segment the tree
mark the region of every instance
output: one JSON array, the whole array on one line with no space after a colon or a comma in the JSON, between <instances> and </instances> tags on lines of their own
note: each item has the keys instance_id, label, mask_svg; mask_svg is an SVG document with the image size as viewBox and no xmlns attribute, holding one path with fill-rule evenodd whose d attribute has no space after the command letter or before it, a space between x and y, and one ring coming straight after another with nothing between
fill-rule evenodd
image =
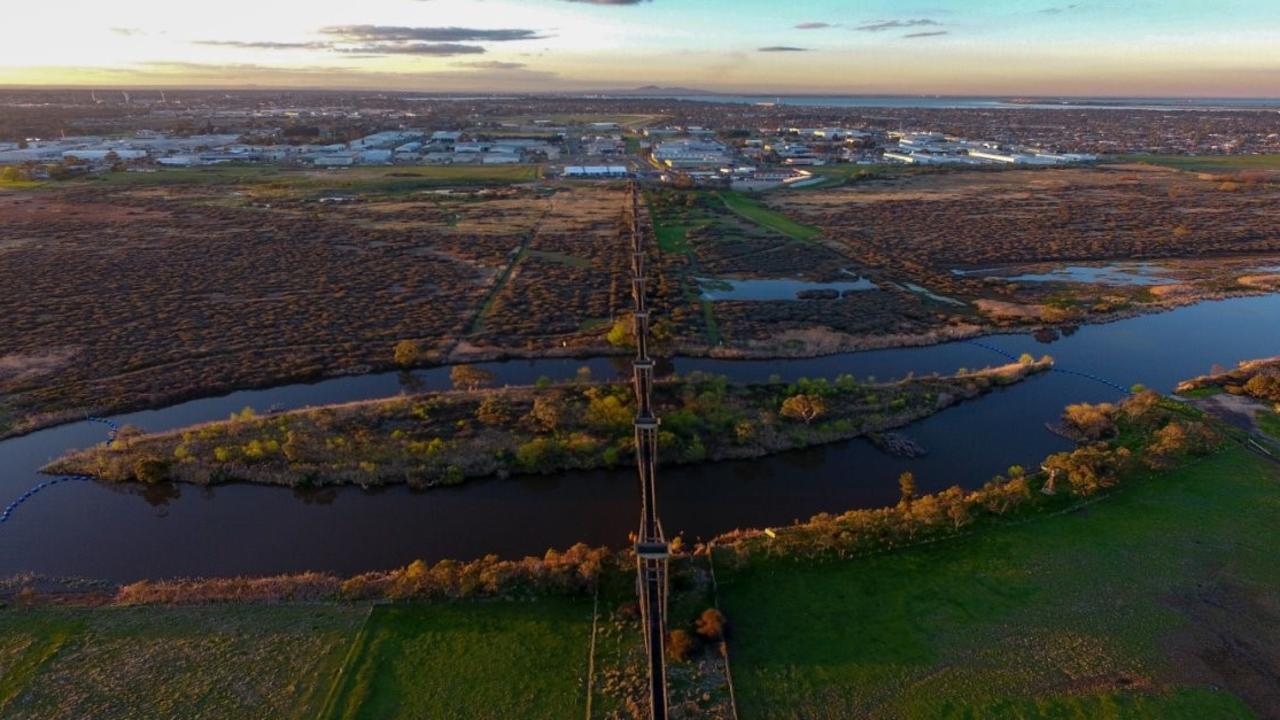
<instances>
[{"instance_id":1,"label":"tree","mask_svg":"<svg viewBox=\"0 0 1280 720\"><path fill-rule=\"evenodd\" d=\"M169 463L159 458L152 456L146 456L135 461L133 467L135 478L140 482L154 485L168 480Z\"/></svg>"},{"instance_id":2,"label":"tree","mask_svg":"<svg viewBox=\"0 0 1280 720\"><path fill-rule=\"evenodd\" d=\"M546 394L535 397L530 411L526 417L528 422L538 429L549 432L556 430L563 421L565 412L564 404L560 398L553 394Z\"/></svg>"},{"instance_id":3,"label":"tree","mask_svg":"<svg viewBox=\"0 0 1280 720\"><path fill-rule=\"evenodd\" d=\"M588 404L583 417L589 425L603 431L618 431L630 426L633 420L634 410L616 394L594 388L587 389Z\"/></svg>"},{"instance_id":4,"label":"tree","mask_svg":"<svg viewBox=\"0 0 1280 720\"><path fill-rule=\"evenodd\" d=\"M537 437L518 446L515 452L516 461L522 467L528 470L537 471L549 470L557 464L563 453L563 446L555 438Z\"/></svg>"},{"instance_id":5,"label":"tree","mask_svg":"<svg viewBox=\"0 0 1280 720\"><path fill-rule=\"evenodd\" d=\"M695 637L685 629L678 629L671 632L668 637L667 648L668 652L675 661L684 662L690 658L696 647Z\"/></svg>"},{"instance_id":6,"label":"tree","mask_svg":"<svg viewBox=\"0 0 1280 720\"><path fill-rule=\"evenodd\" d=\"M407 368L416 365L421 362L423 356L422 347L418 342L411 340L402 340L395 345L394 350L394 360L397 365Z\"/></svg>"},{"instance_id":7,"label":"tree","mask_svg":"<svg viewBox=\"0 0 1280 720\"><path fill-rule=\"evenodd\" d=\"M127 449L131 447L135 441L139 439L145 435L145 431L136 426L130 425L125 425L116 432L112 447L118 449Z\"/></svg>"},{"instance_id":8,"label":"tree","mask_svg":"<svg viewBox=\"0 0 1280 720\"><path fill-rule=\"evenodd\" d=\"M783 401L780 412L785 417L796 420L802 420L807 425L828 411L825 402L820 396L801 393L787 398Z\"/></svg>"},{"instance_id":9,"label":"tree","mask_svg":"<svg viewBox=\"0 0 1280 720\"><path fill-rule=\"evenodd\" d=\"M450 370L450 379L455 389L465 389L471 391L493 383L495 377L492 372L473 365L457 365Z\"/></svg>"},{"instance_id":10,"label":"tree","mask_svg":"<svg viewBox=\"0 0 1280 720\"><path fill-rule=\"evenodd\" d=\"M1110 404L1105 403L1094 405L1083 403L1067 405L1063 417L1064 421L1086 439L1091 440L1098 440L1108 435L1115 430L1114 416L1116 408Z\"/></svg>"},{"instance_id":11,"label":"tree","mask_svg":"<svg viewBox=\"0 0 1280 720\"><path fill-rule=\"evenodd\" d=\"M476 417L481 423L491 426L499 426L504 425L510 421L512 416L512 409L506 399L497 395L489 395L483 399L476 411Z\"/></svg>"},{"instance_id":12,"label":"tree","mask_svg":"<svg viewBox=\"0 0 1280 720\"><path fill-rule=\"evenodd\" d=\"M726 618L717 608L708 608L699 617L695 623L696 634L709 641L719 641L725 637Z\"/></svg>"},{"instance_id":13,"label":"tree","mask_svg":"<svg viewBox=\"0 0 1280 720\"><path fill-rule=\"evenodd\" d=\"M909 508L917 495L917 485L913 473L909 471L905 471L899 475L900 497L901 495L900 504Z\"/></svg>"},{"instance_id":14,"label":"tree","mask_svg":"<svg viewBox=\"0 0 1280 720\"><path fill-rule=\"evenodd\" d=\"M1262 374L1257 374L1250 378L1244 385L1245 392L1252 397L1268 400L1280 401L1280 378Z\"/></svg>"},{"instance_id":15,"label":"tree","mask_svg":"<svg viewBox=\"0 0 1280 720\"><path fill-rule=\"evenodd\" d=\"M634 337L631 326L633 321L629 315L617 318L606 335L606 339L609 344L615 347L622 348L628 348L634 346L633 337Z\"/></svg>"}]
</instances>

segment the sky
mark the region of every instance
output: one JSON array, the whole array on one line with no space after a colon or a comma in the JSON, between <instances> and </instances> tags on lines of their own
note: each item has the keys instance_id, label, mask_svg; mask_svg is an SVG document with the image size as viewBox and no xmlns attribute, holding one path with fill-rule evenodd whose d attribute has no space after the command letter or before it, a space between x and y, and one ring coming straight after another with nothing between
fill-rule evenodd
<instances>
[{"instance_id":1,"label":"sky","mask_svg":"<svg viewBox=\"0 0 1280 720\"><path fill-rule=\"evenodd\" d=\"M1280 0L620 0L186 0L21 0L21 12L9 12L0 53L0 85L288 87L315 87L460 92L583 92L661 85L721 92L772 93L1232 97L1280 97Z\"/></svg>"}]
</instances>

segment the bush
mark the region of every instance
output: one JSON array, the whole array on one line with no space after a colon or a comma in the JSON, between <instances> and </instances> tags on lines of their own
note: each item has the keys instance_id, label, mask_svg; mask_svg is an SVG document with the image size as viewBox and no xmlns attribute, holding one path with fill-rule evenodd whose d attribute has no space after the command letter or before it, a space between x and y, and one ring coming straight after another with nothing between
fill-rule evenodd
<instances>
[{"instance_id":1,"label":"bush","mask_svg":"<svg viewBox=\"0 0 1280 720\"><path fill-rule=\"evenodd\" d=\"M807 425L827 412L827 405L820 395L798 394L787 398L783 401L780 411L782 416L796 420L801 420Z\"/></svg>"},{"instance_id":2,"label":"bush","mask_svg":"<svg viewBox=\"0 0 1280 720\"><path fill-rule=\"evenodd\" d=\"M492 372L473 365L456 365L450 371L450 381L456 389L474 390L494 383L495 377Z\"/></svg>"},{"instance_id":3,"label":"bush","mask_svg":"<svg viewBox=\"0 0 1280 720\"><path fill-rule=\"evenodd\" d=\"M1063 418L1064 422L1086 440L1098 440L1112 434L1116 428L1114 420L1115 414L1115 406L1105 403L1094 405L1083 403L1067 405Z\"/></svg>"},{"instance_id":4,"label":"bush","mask_svg":"<svg viewBox=\"0 0 1280 720\"><path fill-rule=\"evenodd\" d=\"M515 455L516 461L522 468L532 471L544 471L555 467L563 453L563 449L559 441L554 438L540 437L530 440L520 445L516 450Z\"/></svg>"},{"instance_id":5,"label":"bush","mask_svg":"<svg viewBox=\"0 0 1280 720\"><path fill-rule=\"evenodd\" d=\"M476 412L476 419L485 425L494 426L501 426L507 424L511 419L513 414L510 405L504 397L492 395L483 399Z\"/></svg>"},{"instance_id":6,"label":"bush","mask_svg":"<svg viewBox=\"0 0 1280 720\"><path fill-rule=\"evenodd\" d=\"M708 641L718 641L725 638L726 618L717 608L707 608L695 622L695 629L697 634Z\"/></svg>"},{"instance_id":7,"label":"bush","mask_svg":"<svg viewBox=\"0 0 1280 720\"><path fill-rule=\"evenodd\" d=\"M136 460L133 466L133 474L138 481L148 484L156 484L164 482L168 479L168 474L170 467L169 463L157 457L147 456Z\"/></svg>"},{"instance_id":8,"label":"bush","mask_svg":"<svg viewBox=\"0 0 1280 720\"><path fill-rule=\"evenodd\" d=\"M420 363L423 357L423 351L421 346L418 342L410 340L403 340L395 345L394 352L394 362L398 365L406 368L411 367Z\"/></svg>"},{"instance_id":9,"label":"bush","mask_svg":"<svg viewBox=\"0 0 1280 720\"><path fill-rule=\"evenodd\" d=\"M672 659L678 662L686 662L690 659L697 648L697 643L694 636L684 629L677 629L670 632L667 641L667 650Z\"/></svg>"}]
</instances>

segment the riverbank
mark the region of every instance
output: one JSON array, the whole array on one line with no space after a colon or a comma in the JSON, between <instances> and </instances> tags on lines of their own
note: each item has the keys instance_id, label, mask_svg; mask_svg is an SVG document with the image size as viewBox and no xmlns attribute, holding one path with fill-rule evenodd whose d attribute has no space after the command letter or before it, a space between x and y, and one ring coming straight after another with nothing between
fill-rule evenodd
<instances>
[{"instance_id":1,"label":"riverbank","mask_svg":"<svg viewBox=\"0 0 1280 720\"><path fill-rule=\"evenodd\" d=\"M972 493L906 494L896 507L814 518L798 525L722 536L713 547L675 547L671 624L693 640L671 664L674 697L694 708L724 697L719 637L727 633L737 706L742 714L766 718L837 717L826 710L908 718L945 715L1095 717L1106 708L1121 708L1128 718L1264 716L1277 700L1266 674L1278 667L1280 580L1265 540L1280 517L1280 470L1229 441L1230 431L1186 405L1142 393L1113 409L1117 432L1101 445L1084 445L1045 461L1060 470L1053 496L1043 494L1047 474L1013 472ZM408 718L446 697L458 718L488 717L494 707L519 707L522 718L625 711L642 675L626 554L580 547L518 562L426 563L344 579L324 575L135 583L92 597L92 606L49 606L40 596L7 596L20 607L0 608L0 647L16 648L16 671L0 696L0 710L16 718L127 717L129 709L104 705L105 689L126 686L185 717L234 717L245 701L225 688L245 687L257 707L306 708L307 718ZM1210 445L1168 445L1200 422L1218 437ZM728 620L716 629L699 620L715 604ZM97 657L128 652L130 663L100 663ZM391 598L395 604L370 606L369 598ZM168 666L182 681L153 669Z\"/></svg>"},{"instance_id":2,"label":"riverbank","mask_svg":"<svg viewBox=\"0 0 1280 720\"><path fill-rule=\"evenodd\" d=\"M788 360L818 358L855 352L926 347L1002 334L1058 333L1059 328L1076 329L1165 313L1209 302L1274 295L1276 286L1258 286L1227 290L1190 288L1193 292L1179 292L1119 311L1056 322L1044 322L1037 319L1023 323L964 323L916 333L901 334L853 335L816 327L785 330L766 343L752 342L737 346L715 345L683 339L666 348L678 357L730 360ZM213 382L177 392L158 387L151 388L144 396L33 414L13 408L14 397L0 396L0 442L82 420L86 416L108 416L163 408L188 401L211 398L242 391L258 391L304 383L311 384L396 371L396 363L384 361L334 369L279 374L265 380L250 382ZM566 346L531 349L526 347L500 347L461 340L442 363L415 366L415 371L447 369L460 364L489 364L509 361L626 359L629 352L595 339ZM1280 274L1263 276L1271 282L1280 282Z\"/></svg>"},{"instance_id":3,"label":"riverbank","mask_svg":"<svg viewBox=\"0 0 1280 720\"><path fill-rule=\"evenodd\" d=\"M619 468L474 481L417 493L403 484L366 491L357 486L294 490L241 483L217 486L66 483L39 493L15 512L0 530L0 576L28 571L50 576L89 576L124 582L157 577L264 575L320 570L348 576L373 568L401 566L417 557L475 559L490 553L512 559L579 542L616 547L625 542L616 529L634 524L635 471ZM669 534L706 539L737 528L785 526L818 513L884 506L897 501L895 479L904 469L914 472L923 491L933 492L954 484L973 490L1015 462L1034 469L1044 456L1068 447L1066 441L1045 431L1067 403L1115 401L1116 389L1065 371L1080 371L1127 387L1137 382L1167 393L1181 380L1242 359L1277 354L1276 337L1256 330L1280 321L1280 295L1203 304L1106 325L1086 326L1051 343L1021 333L912 349L881 350L788 361L715 360L681 357L659 363L658 374L701 372L726 375L734 382L765 383L775 374L785 381L850 373L864 380L944 373L1003 361L989 346L1013 355L1052 353L1060 370L956 406L913 424L908 433L930 451L920 458L892 458L859 438L747 460L667 466L662 473L663 522ZM320 383L241 392L111 419L156 433L223 419L249 405L261 412L377 398L450 386L448 367L404 373L352 376ZM82 421L0 444L0 491L8 503L47 479L37 469L67 452L103 442L107 428ZM495 385L533 383L543 375L557 382L573 378L585 364L597 379L618 377L627 361L620 359L515 361L480 366L495 374Z\"/></svg>"},{"instance_id":4,"label":"riverbank","mask_svg":"<svg viewBox=\"0 0 1280 720\"><path fill-rule=\"evenodd\" d=\"M237 481L298 487L353 484L367 486L406 483L417 488L456 484L470 478L520 473L546 473L621 465L632 450L631 424L636 411L626 385L589 383L446 392L320 407L259 417L250 411L227 420L149 436L124 430L114 443L66 455L43 469L49 474L90 475L107 482L183 482L209 485ZM1027 357L1019 363L952 375L912 378L891 383L860 382L848 375L829 380L736 384L700 373L655 384L655 403L664 423L659 445L663 463L681 463L758 457L775 452L833 442L900 427L961 402L1052 368L1052 360ZM488 377L472 369L477 385ZM466 384L467 371L458 371L458 382Z\"/></svg>"},{"instance_id":5,"label":"riverbank","mask_svg":"<svg viewBox=\"0 0 1280 720\"><path fill-rule=\"evenodd\" d=\"M761 556L739 566L718 562L722 608L735 627L731 645L735 685L742 716L775 719L838 717L829 708L871 717L1093 718L1108 715L1159 720L1172 717L1265 718L1280 704L1274 680L1278 668L1280 581L1268 541L1279 518L1280 475L1275 466L1237 447L1168 472L1147 473L1105 494L1105 499L1070 513L986 529L951 540L890 553L821 562Z\"/></svg>"}]
</instances>

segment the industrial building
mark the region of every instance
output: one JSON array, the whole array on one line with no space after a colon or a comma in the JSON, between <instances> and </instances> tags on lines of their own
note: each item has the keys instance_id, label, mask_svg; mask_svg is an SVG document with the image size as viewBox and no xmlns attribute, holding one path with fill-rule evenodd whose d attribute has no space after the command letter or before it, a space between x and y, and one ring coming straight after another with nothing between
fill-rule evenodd
<instances>
[{"instance_id":1,"label":"industrial building","mask_svg":"<svg viewBox=\"0 0 1280 720\"><path fill-rule=\"evenodd\" d=\"M671 169L718 167L731 163L731 159L727 147L721 143L713 140L686 139L663 142L655 146L652 154L655 161Z\"/></svg>"},{"instance_id":2,"label":"industrial building","mask_svg":"<svg viewBox=\"0 0 1280 720\"><path fill-rule=\"evenodd\" d=\"M628 176L629 172L627 166L566 166L563 171L563 176L569 178L624 178Z\"/></svg>"}]
</instances>

